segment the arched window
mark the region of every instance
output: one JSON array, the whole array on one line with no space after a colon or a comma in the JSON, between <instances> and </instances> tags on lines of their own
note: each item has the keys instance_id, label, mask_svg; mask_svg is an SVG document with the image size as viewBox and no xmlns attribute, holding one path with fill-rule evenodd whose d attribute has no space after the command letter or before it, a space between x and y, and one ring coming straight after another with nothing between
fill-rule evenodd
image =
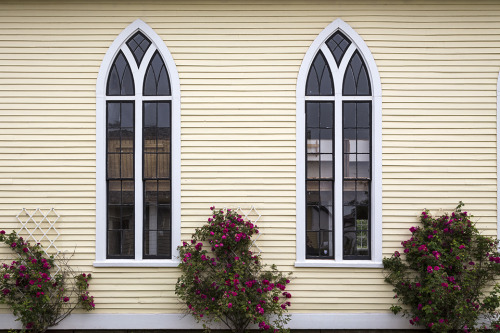
<instances>
[{"instance_id":1,"label":"arched window","mask_svg":"<svg viewBox=\"0 0 500 333\"><path fill-rule=\"evenodd\" d=\"M96 253L95 266L176 266L176 248L180 242L180 171L180 92L178 75L173 59L161 38L143 21L137 19L117 37L106 54L100 69L97 82L97 128Z\"/></svg>"},{"instance_id":2,"label":"arched window","mask_svg":"<svg viewBox=\"0 0 500 333\"><path fill-rule=\"evenodd\" d=\"M297 85L297 266L348 266L381 267L381 168L380 164L381 148L381 93L380 80L374 60L364 41L348 24L339 19L328 26L313 43L306 54L300 70Z\"/></svg>"}]
</instances>

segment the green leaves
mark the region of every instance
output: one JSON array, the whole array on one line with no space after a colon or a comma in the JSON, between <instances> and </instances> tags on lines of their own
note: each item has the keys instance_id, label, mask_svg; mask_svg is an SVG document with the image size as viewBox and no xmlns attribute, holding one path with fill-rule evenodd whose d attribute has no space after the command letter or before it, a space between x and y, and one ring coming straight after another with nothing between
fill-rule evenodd
<instances>
[{"instance_id":1,"label":"green leaves","mask_svg":"<svg viewBox=\"0 0 500 333\"><path fill-rule=\"evenodd\" d=\"M214 321L220 321L234 332L243 332L249 324L253 323L258 325L261 330L270 331L276 329L281 332L288 331L283 327L289 319L285 314L290 304L291 294L285 291L290 280L273 265L269 268L263 265L259 254L251 252L252 236L258 233L258 227L230 210L226 212L211 207L212 215L204 226L195 230L190 242L183 242L183 246L179 247L181 276L178 280L175 292L182 301L186 303L187 311L198 321L203 321L205 326Z\"/></svg>"},{"instance_id":2,"label":"green leaves","mask_svg":"<svg viewBox=\"0 0 500 333\"><path fill-rule=\"evenodd\" d=\"M0 231L0 241L9 247L16 255L16 259L9 264L3 263L0 267L0 303L7 304L17 318L23 325L22 331L31 330L38 332L44 332L48 328L57 324L72 312L76 307L80 307L88 311L94 308L93 297L88 295L88 281L92 276L84 274L76 275L67 264L67 260L57 259L61 270L53 277L51 276L52 268L55 264L56 259L47 256L38 244L32 245L14 232L7 235L4 231Z\"/></svg>"},{"instance_id":3,"label":"green leaves","mask_svg":"<svg viewBox=\"0 0 500 333\"><path fill-rule=\"evenodd\" d=\"M496 286L491 293L485 295L485 291L500 274L500 255L497 250L498 241L482 236L471 221L471 216L461 210L463 204L461 201L453 213L433 218L426 209L420 216L420 226L410 228L413 237L401 243L404 249L401 255L397 250L392 257L383 260L386 275L385 281L393 285L398 297L398 303L405 306L393 305L390 310L396 314L401 312L408 317L411 324L423 326L434 332L456 330L473 331L478 318L498 318L497 309L500 303L498 294L500 289Z\"/></svg>"}]
</instances>

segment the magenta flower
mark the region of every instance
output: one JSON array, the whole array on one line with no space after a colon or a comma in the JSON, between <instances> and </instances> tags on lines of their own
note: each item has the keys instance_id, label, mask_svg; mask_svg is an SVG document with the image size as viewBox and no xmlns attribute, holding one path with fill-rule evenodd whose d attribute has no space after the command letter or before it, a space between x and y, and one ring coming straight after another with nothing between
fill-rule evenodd
<instances>
[{"instance_id":1,"label":"magenta flower","mask_svg":"<svg viewBox=\"0 0 500 333\"><path fill-rule=\"evenodd\" d=\"M433 270L432 266L428 266L427 269L428 273L432 273L433 271Z\"/></svg>"},{"instance_id":2,"label":"magenta flower","mask_svg":"<svg viewBox=\"0 0 500 333\"><path fill-rule=\"evenodd\" d=\"M2 235L6 234L5 233L5 230L1 230L0 233Z\"/></svg>"},{"instance_id":3,"label":"magenta flower","mask_svg":"<svg viewBox=\"0 0 500 333\"><path fill-rule=\"evenodd\" d=\"M6 274L2 277L5 279L9 279L10 277L10 275L8 274Z\"/></svg>"},{"instance_id":4,"label":"magenta flower","mask_svg":"<svg viewBox=\"0 0 500 333\"><path fill-rule=\"evenodd\" d=\"M228 308L232 308L233 304L232 306L232 303L228 303Z\"/></svg>"},{"instance_id":5,"label":"magenta flower","mask_svg":"<svg viewBox=\"0 0 500 333\"><path fill-rule=\"evenodd\" d=\"M12 243L11 246L13 248L15 248L17 245L17 243Z\"/></svg>"},{"instance_id":6,"label":"magenta flower","mask_svg":"<svg viewBox=\"0 0 500 333\"><path fill-rule=\"evenodd\" d=\"M459 249L464 249L465 247L465 245L461 245L460 244Z\"/></svg>"},{"instance_id":7,"label":"magenta flower","mask_svg":"<svg viewBox=\"0 0 500 333\"><path fill-rule=\"evenodd\" d=\"M396 257L400 257L400 253L397 251L395 251L394 256Z\"/></svg>"},{"instance_id":8,"label":"magenta flower","mask_svg":"<svg viewBox=\"0 0 500 333\"><path fill-rule=\"evenodd\" d=\"M64 297L63 300L64 302L68 302L69 301L69 297Z\"/></svg>"},{"instance_id":9,"label":"magenta flower","mask_svg":"<svg viewBox=\"0 0 500 333\"><path fill-rule=\"evenodd\" d=\"M31 329L33 327L33 323L31 322L26 325L26 329Z\"/></svg>"},{"instance_id":10,"label":"magenta flower","mask_svg":"<svg viewBox=\"0 0 500 333\"><path fill-rule=\"evenodd\" d=\"M2 291L4 295L6 295L11 292L10 291L8 288L4 288Z\"/></svg>"},{"instance_id":11,"label":"magenta flower","mask_svg":"<svg viewBox=\"0 0 500 333\"><path fill-rule=\"evenodd\" d=\"M23 252L27 253L29 251L28 248L24 247L26 248L23 248Z\"/></svg>"}]
</instances>

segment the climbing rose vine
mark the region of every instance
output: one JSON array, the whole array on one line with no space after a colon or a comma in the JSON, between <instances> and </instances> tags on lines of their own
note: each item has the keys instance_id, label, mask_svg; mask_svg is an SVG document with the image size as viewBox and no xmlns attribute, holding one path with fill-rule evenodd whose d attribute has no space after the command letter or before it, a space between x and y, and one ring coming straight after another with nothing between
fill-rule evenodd
<instances>
[{"instance_id":1,"label":"climbing rose vine","mask_svg":"<svg viewBox=\"0 0 500 333\"><path fill-rule=\"evenodd\" d=\"M56 259L47 256L39 244L32 245L14 232L7 234L1 229L0 234L0 241L9 247L16 255L15 260L9 263L3 263L0 267L0 303L7 304L24 327L21 331L44 332L50 327L56 325L65 318L76 308L81 308L87 311L93 310L95 306L93 299L89 294L87 290L89 286L88 282L91 278L91 274L78 274L73 271L64 258ZM55 261L62 269L53 276Z\"/></svg>"},{"instance_id":2,"label":"climbing rose vine","mask_svg":"<svg viewBox=\"0 0 500 333\"><path fill-rule=\"evenodd\" d=\"M212 215L204 226L195 231L190 242L184 242L179 249L181 262L179 266L182 274L176 285L176 293L187 306L187 311L207 328L212 321L221 322L234 332L244 332L248 325L253 324L263 331L270 332L288 332L284 327L290 318L285 314L290 304L291 294L286 290L289 280L286 275L278 271L275 265L269 268L263 264L260 255L251 251L252 236L259 233L257 226L229 209L225 212L211 207Z\"/></svg>"},{"instance_id":3,"label":"climbing rose vine","mask_svg":"<svg viewBox=\"0 0 500 333\"><path fill-rule=\"evenodd\" d=\"M407 317L412 325L422 326L433 332L446 332L455 331L470 332L480 329L491 329L500 330L497 308L500 304L500 286L496 285L490 289L500 274L500 257L497 240L481 235L471 220L472 216L460 209L464 203L460 202L454 212L433 218L426 209L420 216L421 225L409 228L413 236L402 243L403 253L397 251L390 257L383 260L386 276L385 281L393 285L399 305L394 305L390 308L395 314L400 313Z\"/></svg>"}]
</instances>

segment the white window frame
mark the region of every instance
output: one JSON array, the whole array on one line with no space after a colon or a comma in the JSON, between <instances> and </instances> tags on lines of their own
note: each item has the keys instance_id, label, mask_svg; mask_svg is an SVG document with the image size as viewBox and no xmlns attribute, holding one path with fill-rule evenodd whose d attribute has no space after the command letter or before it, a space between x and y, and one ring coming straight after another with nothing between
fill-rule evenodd
<instances>
[{"instance_id":1,"label":"white window frame","mask_svg":"<svg viewBox=\"0 0 500 333\"><path fill-rule=\"evenodd\" d=\"M296 99L296 230L296 258L295 267L368 267L378 268L382 267L382 180L381 163L382 159L381 120L382 109L381 96L381 81L375 61L368 47L364 41L349 25L339 18L327 26L318 36L310 46L302 62L297 80ZM342 168L335 167L334 200L334 219L335 259L306 259L306 230L306 196L305 183L306 179L305 124L305 102L310 99L315 101L324 100L335 101L335 154L342 150L342 101L364 100L372 101L372 150L371 211L371 260L343 260L342 220ZM306 84L309 70L318 51L327 47L325 43L338 29L352 41L343 58L339 69L331 64L335 62L329 51L323 53L327 59L334 81L335 96L305 96ZM365 62L370 79L372 91L372 96L342 96L343 77L349 60L356 49Z\"/></svg>"},{"instance_id":2,"label":"white window frame","mask_svg":"<svg viewBox=\"0 0 500 333\"><path fill-rule=\"evenodd\" d=\"M174 60L162 39L142 20L138 19L123 30L110 46L103 60L98 74L96 88L96 258L94 262L94 267L177 267L179 263L177 247L181 241L180 220L181 216L180 209L180 83ZM111 100L130 101L135 101L135 134L136 150L134 154L135 180L135 259L106 259L107 240L106 187L106 102ZM171 238L171 247L172 259L143 259L143 201L142 178L142 118L142 101L151 100L157 101L164 100L171 101ZM106 96L106 88L108 76L115 57L121 49L129 64L134 78L135 96ZM142 96L145 72L151 58L156 49L162 57L166 65L170 81L171 91L171 96ZM139 30L153 42L141 62L139 69L131 52L126 46L125 42Z\"/></svg>"}]
</instances>

